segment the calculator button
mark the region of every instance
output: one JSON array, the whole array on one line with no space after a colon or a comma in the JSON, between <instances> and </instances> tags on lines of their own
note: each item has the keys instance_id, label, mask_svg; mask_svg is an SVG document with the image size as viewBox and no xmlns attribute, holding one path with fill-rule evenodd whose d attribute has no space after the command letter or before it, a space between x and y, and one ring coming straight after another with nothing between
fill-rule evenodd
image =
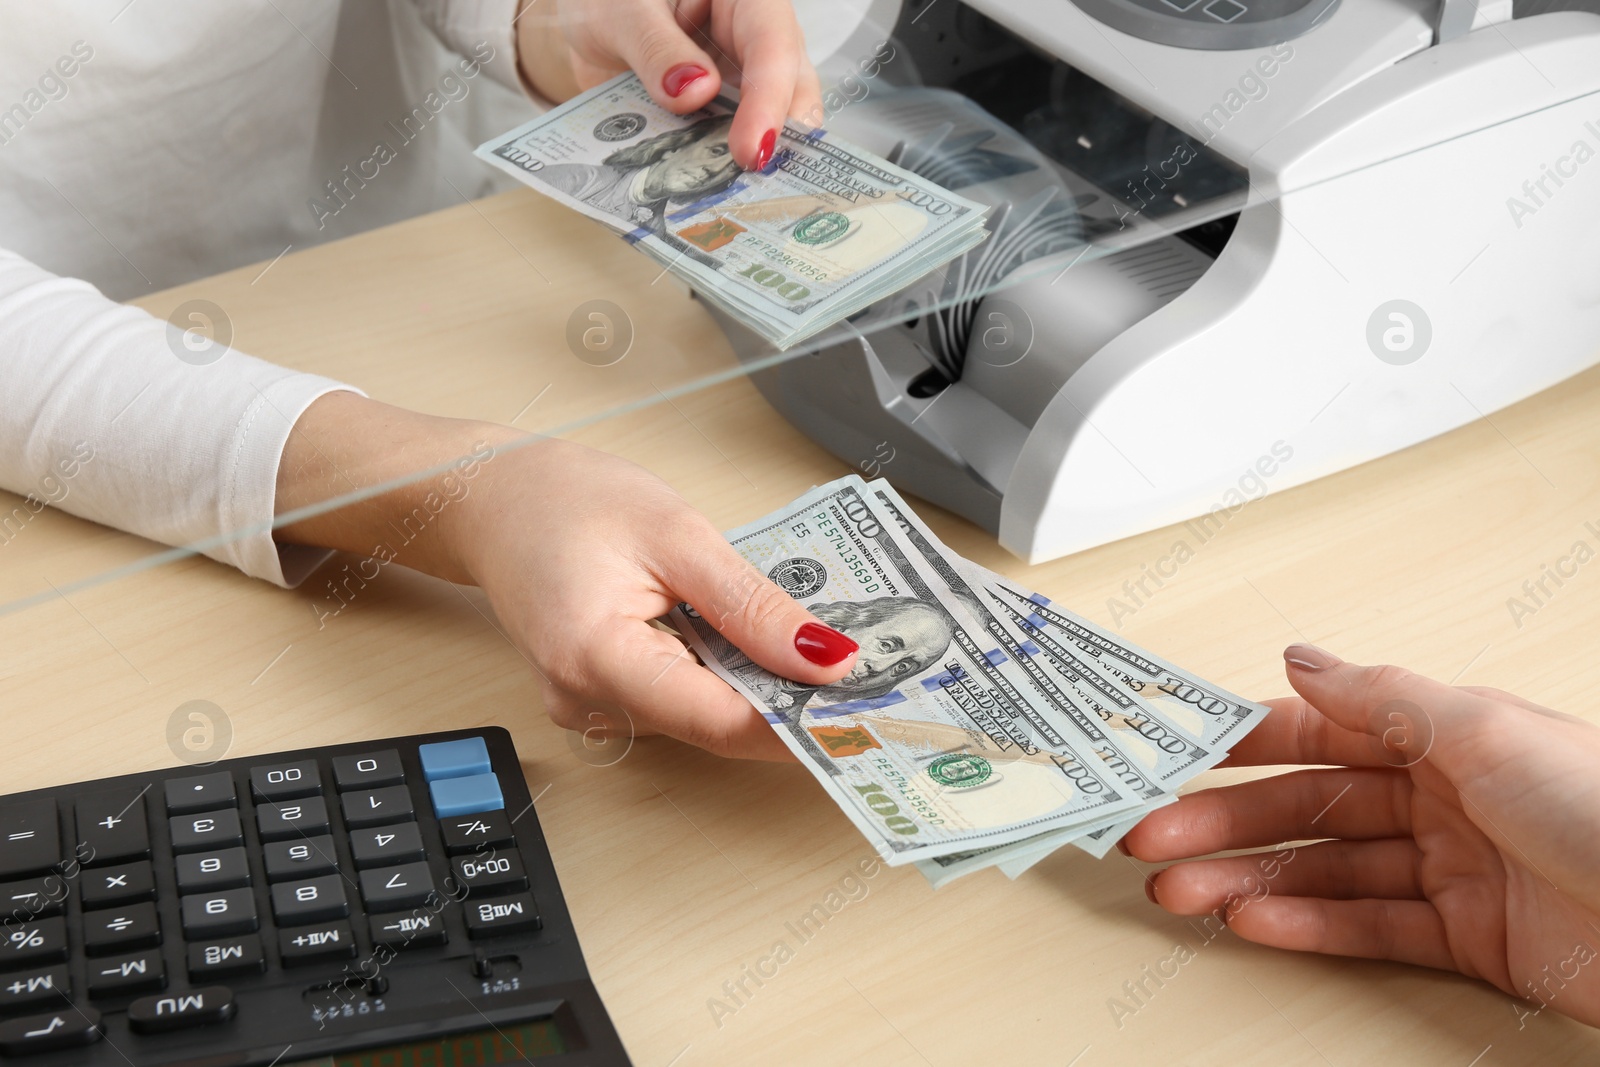
<instances>
[{"instance_id":1,"label":"calculator button","mask_svg":"<svg viewBox=\"0 0 1600 1067\"><path fill-rule=\"evenodd\" d=\"M254 893L248 887L215 892L190 895L181 897L180 907L183 929L186 937L191 940L207 939L257 930L259 923Z\"/></svg>"},{"instance_id":2,"label":"calculator button","mask_svg":"<svg viewBox=\"0 0 1600 1067\"><path fill-rule=\"evenodd\" d=\"M148 860L121 865L87 870L82 873L81 900L86 909L105 907L153 899L156 894L152 864Z\"/></svg>"},{"instance_id":3,"label":"calculator button","mask_svg":"<svg viewBox=\"0 0 1600 1067\"><path fill-rule=\"evenodd\" d=\"M493 773L456 778L443 779L430 783L430 790L435 811L441 819L449 817L503 809L504 803L497 776Z\"/></svg>"},{"instance_id":4,"label":"calculator button","mask_svg":"<svg viewBox=\"0 0 1600 1067\"><path fill-rule=\"evenodd\" d=\"M329 830L329 821L325 802L319 796L280 803L262 803L257 808L258 828L262 839L266 841L322 834Z\"/></svg>"},{"instance_id":5,"label":"calculator button","mask_svg":"<svg viewBox=\"0 0 1600 1067\"><path fill-rule=\"evenodd\" d=\"M65 918L55 917L20 923L6 923L0 926L0 972L6 972L31 963L48 962L65 959L67 952Z\"/></svg>"},{"instance_id":6,"label":"calculator button","mask_svg":"<svg viewBox=\"0 0 1600 1067\"><path fill-rule=\"evenodd\" d=\"M418 748L425 780L431 783L437 780L486 774L492 770L486 743L481 737L473 737L453 741L424 744Z\"/></svg>"},{"instance_id":7,"label":"calculator button","mask_svg":"<svg viewBox=\"0 0 1600 1067\"><path fill-rule=\"evenodd\" d=\"M173 852L178 853L207 850L242 845L243 837L238 811L230 808L201 815L184 815L169 819Z\"/></svg>"},{"instance_id":8,"label":"calculator button","mask_svg":"<svg viewBox=\"0 0 1600 1067\"><path fill-rule=\"evenodd\" d=\"M97 794L77 799L75 819L77 838L86 865L96 865L148 857L150 850L144 795L147 790L123 790Z\"/></svg>"},{"instance_id":9,"label":"calculator button","mask_svg":"<svg viewBox=\"0 0 1600 1067\"><path fill-rule=\"evenodd\" d=\"M448 938L442 915L428 912L403 911L369 916L369 926L373 943L395 949L445 944Z\"/></svg>"},{"instance_id":10,"label":"calculator button","mask_svg":"<svg viewBox=\"0 0 1600 1067\"><path fill-rule=\"evenodd\" d=\"M349 914L349 907L342 878L338 875L329 875L316 878L275 884L271 890L273 911L279 925L299 925L343 917Z\"/></svg>"},{"instance_id":11,"label":"calculator button","mask_svg":"<svg viewBox=\"0 0 1600 1067\"><path fill-rule=\"evenodd\" d=\"M279 952L285 965L291 965L329 958L350 958L357 953L351 928L348 921L341 920L314 926L279 931Z\"/></svg>"},{"instance_id":12,"label":"calculator button","mask_svg":"<svg viewBox=\"0 0 1600 1067\"><path fill-rule=\"evenodd\" d=\"M259 800L278 801L313 796L322 793L322 785L318 768L314 759L295 762L257 766L250 769L252 794Z\"/></svg>"},{"instance_id":13,"label":"calculator button","mask_svg":"<svg viewBox=\"0 0 1600 1067\"><path fill-rule=\"evenodd\" d=\"M46 871L62 859L56 803L52 799L13 802L0 808L0 878Z\"/></svg>"},{"instance_id":14,"label":"calculator button","mask_svg":"<svg viewBox=\"0 0 1600 1067\"><path fill-rule=\"evenodd\" d=\"M163 988L167 985L164 962L159 950L125 956L92 960L88 968L88 992L95 997L130 993Z\"/></svg>"},{"instance_id":15,"label":"calculator button","mask_svg":"<svg viewBox=\"0 0 1600 1067\"><path fill-rule=\"evenodd\" d=\"M73 1006L59 1013L48 1013L15 1018L0 1024L0 1054L12 1056L89 1045L101 1037L101 1014L92 1008Z\"/></svg>"},{"instance_id":16,"label":"calculator button","mask_svg":"<svg viewBox=\"0 0 1600 1067\"><path fill-rule=\"evenodd\" d=\"M510 896L480 901L468 901L464 907L466 923L470 937L477 938L528 930L537 930L542 926L532 894L524 892Z\"/></svg>"},{"instance_id":17,"label":"calculator button","mask_svg":"<svg viewBox=\"0 0 1600 1067\"><path fill-rule=\"evenodd\" d=\"M339 868L333 837L325 835L301 839L264 843L262 850L268 881L275 882L292 878L306 878L334 872Z\"/></svg>"},{"instance_id":18,"label":"calculator button","mask_svg":"<svg viewBox=\"0 0 1600 1067\"><path fill-rule=\"evenodd\" d=\"M179 892L186 894L243 887L251 883L246 851L242 846L209 852L184 854L175 857L176 876Z\"/></svg>"},{"instance_id":19,"label":"calculator button","mask_svg":"<svg viewBox=\"0 0 1600 1067\"><path fill-rule=\"evenodd\" d=\"M148 996L135 1000L128 1006L127 1015L130 1026L137 1032L146 1033L175 1030L192 1026L226 1021L235 1015L235 1005L232 992L227 986L206 986L164 996Z\"/></svg>"},{"instance_id":20,"label":"calculator button","mask_svg":"<svg viewBox=\"0 0 1600 1067\"><path fill-rule=\"evenodd\" d=\"M398 750L391 749L378 751L348 756L335 757L332 761L336 786L341 792L358 789L368 789L399 784L405 780Z\"/></svg>"},{"instance_id":21,"label":"calculator button","mask_svg":"<svg viewBox=\"0 0 1600 1067\"><path fill-rule=\"evenodd\" d=\"M83 918L84 948L89 955L103 955L158 945L161 941L161 932L154 904L146 902L85 914Z\"/></svg>"},{"instance_id":22,"label":"calculator button","mask_svg":"<svg viewBox=\"0 0 1600 1067\"><path fill-rule=\"evenodd\" d=\"M418 826L413 821L354 831L350 836L352 855L358 869L423 859L425 854Z\"/></svg>"},{"instance_id":23,"label":"calculator button","mask_svg":"<svg viewBox=\"0 0 1600 1067\"><path fill-rule=\"evenodd\" d=\"M187 967L191 981L200 981L246 973L255 974L264 973L266 966L264 952L259 935L252 933L230 938L201 943L191 943L187 950Z\"/></svg>"},{"instance_id":24,"label":"calculator button","mask_svg":"<svg viewBox=\"0 0 1600 1067\"><path fill-rule=\"evenodd\" d=\"M453 873L461 884L467 886L472 894L479 895L503 893L512 890L528 888L528 878L517 849L506 849L478 855L457 857L452 862Z\"/></svg>"},{"instance_id":25,"label":"calculator button","mask_svg":"<svg viewBox=\"0 0 1600 1067\"><path fill-rule=\"evenodd\" d=\"M12 926L17 922L56 915L62 912L65 899L70 894L69 884L58 875L47 875L0 885L0 912L13 920Z\"/></svg>"},{"instance_id":26,"label":"calculator button","mask_svg":"<svg viewBox=\"0 0 1600 1067\"><path fill-rule=\"evenodd\" d=\"M409 790L406 786L391 786L368 791L346 793L341 796L341 807L347 827L353 829L411 820L416 817Z\"/></svg>"},{"instance_id":27,"label":"calculator button","mask_svg":"<svg viewBox=\"0 0 1600 1067\"><path fill-rule=\"evenodd\" d=\"M229 772L217 772L205 775L168 780L165 784L166 809L169 815L180 815L236 807L237 799L233 780Z\"/></svg>"},{"instance_id":28,"label":"calculator button","mask_svg":"<svg viewBox=\"0 0 1600 1067\"><path fill-rule=\"evenodd\" d=\"M440 826L447 852L452 855L476 851L481 849L513 844L515 839L510 820L503 809L443 819Z\"/></svg>"},{"instance_id":29,"label":"calculator button","mask_svg":"<svg viewBox=\"0 0 1600 1067\"><path fill-rule=\"evenodd\" d=\"M0 1013L9 1014L18 1009L32 1008L44 1004L63 1002L70 994L70 978L66 965L55 965L0 976Z\"/></svg>"},{"instance_id":30,"label":"calculator button","mask_svg":"<svg viewBox=\"0 0 1600 1067\"><path fill-rule=\"evenodd\" d=\"M421 861L390 867L371 869L360 872L361 895L371 910L377 911L402 908L423 904L435 891L429 866Z\"/></svg>"}]
</instances>

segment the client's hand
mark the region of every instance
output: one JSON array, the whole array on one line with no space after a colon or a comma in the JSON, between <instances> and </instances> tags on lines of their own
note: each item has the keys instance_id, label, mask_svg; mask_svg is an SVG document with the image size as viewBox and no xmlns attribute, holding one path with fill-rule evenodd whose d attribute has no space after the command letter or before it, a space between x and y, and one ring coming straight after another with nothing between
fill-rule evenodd
<instances>
[{"instance_id":1,"label":"client's hand","mask_svg":"<svg viewBox=\"0 0 1600 1067\"><path fill-rule=\"evenodd\" d=\"M370 554L421 510L423 532L397 552L396 562L458 582L481 585L513 640L545 683L545 708L557 725L581 731L663 733L722 755L774 759L790 758L773 730L745 699L700 664L675 637L649 624L676 604L686 601L759 664L785 677L817 686L841 679L855 662L856 642L819 622L741 558L712 525L658 478L632 463L569 442L552 440L494 450L528 436L508 427L420 415L348 393L332 393L312 403L295 426L279 469L278 515L440 466L450 469L357 503L279 528L277 540ZM620 705L627 721L608 711Z\"/></svg>"},{"instance_id":2,"label":"client's hand","mask_svg":"<svg viewBox=\"0 0 1600 1067\"><path fill-rule=\"evenodd\" d=\"M704 106L720 91L724 79L740 86L741 96L728 144L738 164L758 170L770 160L777 131L788 116L814 121L821 113L820 87L789 0L542 0L522 0L516 20L519 66L527 81L544 96L558 102L632 68L657 103L680 115Z\"/></svg>"},{"instance_id":3,"label":"client's hand","mask_svg":"<svg viewBox=\"0 0 1600 1067\"><path fill-rule=\"evenodd\" d=\"M1143 860L1157 862L1312 839L1332 839L1267 855L1209 859L1172 866L1152 877L1150 895L1167 910L1184 915L1217 914L1247 940L1282 948L1398 961L1457 971L1489 982L1526 1002L1528 1014L1546 1007L1600 1026L1600 728L1496 690L1451 687L1391 666L1350 665L1310 645L1286 649L1287 676L1300 697L1275 700L1269 718L1237 746L1225 765L1333 764L1335 769L1311 769L1193 794L1148 816L1126 837L1124 850Z\"/></svg>"}]
</instances>

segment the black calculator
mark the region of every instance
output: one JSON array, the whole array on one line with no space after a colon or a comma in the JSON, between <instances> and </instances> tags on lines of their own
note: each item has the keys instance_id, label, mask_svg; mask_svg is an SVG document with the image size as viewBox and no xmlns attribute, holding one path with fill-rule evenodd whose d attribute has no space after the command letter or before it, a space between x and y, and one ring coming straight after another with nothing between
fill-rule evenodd
<instances>
[{"instance_id":1,"label":"black calculator","mask_svg":"<svg viewBox=\"0 0 1600 1067\"><path fill-rule=\"evenodd\" d=\"M509 733L496 727L322 747L0 796L0 1063L153 1067L445 1067L507 1063L626 1065L629 1060L589 976Z\"/></svg>"}]
</instances>

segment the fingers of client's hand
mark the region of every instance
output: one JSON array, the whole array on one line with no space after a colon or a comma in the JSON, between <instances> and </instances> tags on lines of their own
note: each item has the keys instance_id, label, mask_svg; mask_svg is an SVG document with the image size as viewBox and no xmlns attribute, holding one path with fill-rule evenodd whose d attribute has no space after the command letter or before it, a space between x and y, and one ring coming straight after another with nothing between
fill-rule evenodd
<instances>
[{"instance_id":1,"label":"fingers of client's hand","mask_svg":"<svg viewBox=\"0 0 1600 1067\"><path fill-rule=\"evenodd\" d=\"M1331 720L1302 698L1297 696L1267 701L1271 713L1231 750L1222 766L1310 765L1327 764L1356 767L1394 765L1397 761L1392 755L1387 758L1379 740L1368 733L1350 730Z\"/></svg>"},{"instance_id":2,"label":"fingers of client's hand","mask_svg":"<svg viewBox=\"0 0 1600 1067\"><path fill-rule=\"evenodd\" d=\"M748 563L700 515L686 515L682 528L656 565L664 585L761 666L785 678L812 685L827 684L841 679L855 663L856 641L823 624Z\"/></svg>"},{"instance_id":3,"label":"fingers of client's hand","mask_svg":"<svg viewBox=\"0 0 1600 1067\"><path fill-rule=\"evenodd\" d=\"M695 657L674 637L638 619L618 618L586 651L587 660L546 692L546 709L557 726L580 731L599 728L610 734L623 725L640 734L661 733L722 756L779 760L792 758L772 728L744 697L695 661ZM608 703L617 706L625 716L621 720L601 710L597 719L592 712Z\"/></svg>"},{"instance_id":4,"label":"fingers of client's hand","mask_svg":"<svg viewBox=\"0 0 1600 1067\"><path fill-rule=\"evenodd\" d=\"M1291 950L1395 961L1446 970L1463 970L1452 953L1443 920L1434 905L1425 901L1382 899L1336 900L1271 895L1257 902L1236 903L1227 920L1228 926L1241 937L1257 943Z\"/></svg>"},{"instance_id":5,"label":"fingers of client's hand","mask_svg":"<svg viewBox=\"0 0 1600 1067\"><path fill-rule=\"evenodd\" d=\"M1424 899L1419 868L1421 853L1414 841L1402 837L1367 841L1328 841L1259 853L1178 864L1151 876L1152 896L1164 909L1179 915L1203 915L1236 901L1257 902L1268 897L1318 897L1330 899Z\"/></svg>"},{"instance_id":6,"label":"fingers of client's hand","mask_svg":"<svg viewBox=\"0 0 1600 1067\"><path fill-rule=\"evenodd\" d=\"M1372 769L1334 769L1301 771L1191 794L1146 816L1124 839L1129 853L1145 861L1160 862L1229 850L1264 847L1290 841L1318 838L1370 839L1409 836L1412 782L1402 771Z\"/></svg>"},{"instance_id":7,"label":"fingers of client's hand","mask_svg":"<svg viewBox=\"0 0 1600 1067\"><path fill-rule=\"evenodd\" d=\"M1285 649L1286 675L1297 692L1330 720L1349 731L1367 733L1381 743L1392 764L1413 765L1427 757L1449 776L1464 769L1459 758L1475 747L1486 719L1505 706L1393 665L1366 666L1347 662L1315 646L1297 644Z\"/></svg>"}]
</instances>

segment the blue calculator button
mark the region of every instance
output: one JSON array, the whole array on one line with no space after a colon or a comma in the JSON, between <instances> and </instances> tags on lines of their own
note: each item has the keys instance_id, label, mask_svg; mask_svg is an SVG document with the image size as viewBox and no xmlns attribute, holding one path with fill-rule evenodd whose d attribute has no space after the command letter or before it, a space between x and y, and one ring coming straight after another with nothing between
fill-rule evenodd
<instances>
[{"instance_id":1,"label":"blue calculator button","mask_svg":"<svg viewBox=\"0 0 1600 1067\"><path fill-rule=\"evenodd\" d=\"M504 802L497 776L491 772L463 777L442 779L429 784L436 815L442 818L504 809Z\"/></svg>"},{"instance_id":2,"label":"blue calculator button","mask_svg":"<svg viewBox=\"0 0 1600 1067\"><path fill-rule=\"evenodd\" d=\"M486 744L480 736L460 740L420 745L419 750L425 780L431 783L439 780L489 774L492 769Z\"/></svg>"}]
</instances>

